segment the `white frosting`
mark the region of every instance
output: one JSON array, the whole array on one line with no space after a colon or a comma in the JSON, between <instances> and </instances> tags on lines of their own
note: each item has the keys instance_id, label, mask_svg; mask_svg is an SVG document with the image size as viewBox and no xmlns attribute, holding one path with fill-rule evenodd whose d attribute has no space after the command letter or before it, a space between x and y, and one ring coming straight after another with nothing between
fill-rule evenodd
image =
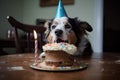
<instances>
[{"instance_id":1,"label":"white frosting","mask_svg":"<svg viewBox=\"0 0 120 80\"><path fill-rule=\"evenodd\" d=\"M74 55L77 50L77 47L72 44L64 43L49 43L43 46L43 51L56 51L60 50L64 51L69 54Z\"/></svg>"}]
</instances>

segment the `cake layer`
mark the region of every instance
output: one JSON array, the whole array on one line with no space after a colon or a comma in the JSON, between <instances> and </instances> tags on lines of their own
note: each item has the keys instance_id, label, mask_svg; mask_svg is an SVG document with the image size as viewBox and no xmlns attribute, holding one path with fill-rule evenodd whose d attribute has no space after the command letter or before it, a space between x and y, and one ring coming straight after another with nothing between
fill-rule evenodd
<instances>
[{"instance_id":1,"label":"cake layer","mask_svg":"<svg viewBox=\"0 0 120 80\"><path fill-rule=\"evenodd\" d=\"M72 56L63 51L46 51L46 54L45 61L47 65L51 65L52 67L52 65L59 66L71 66L72 65L74 60Z\"/></svg>"}]
</instances>

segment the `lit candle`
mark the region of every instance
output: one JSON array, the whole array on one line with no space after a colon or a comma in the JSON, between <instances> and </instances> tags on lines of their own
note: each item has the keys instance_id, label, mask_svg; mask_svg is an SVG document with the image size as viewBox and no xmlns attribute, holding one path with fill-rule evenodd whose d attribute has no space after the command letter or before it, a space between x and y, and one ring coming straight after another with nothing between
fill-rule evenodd
<instances>
[{"instance_id":1,"label":"lit candle","mask_svg":"<svg viewBox=\"0 0 120 80\"><path fill-rule=\"evenodd\" d=\"M39 63L38 62L38 45L37 34L35 30L32 32L34 33L35 45L35 64Z\"/></svg>"}]
</instances>

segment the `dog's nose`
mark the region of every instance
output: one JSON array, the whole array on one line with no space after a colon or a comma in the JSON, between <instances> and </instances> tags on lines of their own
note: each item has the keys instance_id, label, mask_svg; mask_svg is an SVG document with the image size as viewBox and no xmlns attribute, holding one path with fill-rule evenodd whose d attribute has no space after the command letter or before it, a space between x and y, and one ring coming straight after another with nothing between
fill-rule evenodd
<instances>
[{"instance_id":1,"label":"dog's nose","mask_svg":"<svg viewBox=\"0 0 120 80\"><path fill-rule=\"evenodd\" d=\"M59 29L58 28L55 32L55 33L59 38L63 33L63 31Z\"/></svg>"}]
</instances>

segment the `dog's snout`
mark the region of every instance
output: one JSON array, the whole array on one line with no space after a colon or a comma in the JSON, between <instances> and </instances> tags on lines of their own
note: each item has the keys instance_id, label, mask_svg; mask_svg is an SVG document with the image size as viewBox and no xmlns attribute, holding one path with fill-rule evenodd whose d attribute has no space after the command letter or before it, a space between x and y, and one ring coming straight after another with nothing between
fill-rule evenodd
<instances>
[{"instance_id":1,"label":"dog's snout","mask_svg":"<svg viewBox=\"0 0 120 80\"><path fill-rule=\"evenodd\" d=\"M55 32L56 35L60 37L63 33L63 31L59 29L58 28Z\"/></svg>"}]
</instances>

